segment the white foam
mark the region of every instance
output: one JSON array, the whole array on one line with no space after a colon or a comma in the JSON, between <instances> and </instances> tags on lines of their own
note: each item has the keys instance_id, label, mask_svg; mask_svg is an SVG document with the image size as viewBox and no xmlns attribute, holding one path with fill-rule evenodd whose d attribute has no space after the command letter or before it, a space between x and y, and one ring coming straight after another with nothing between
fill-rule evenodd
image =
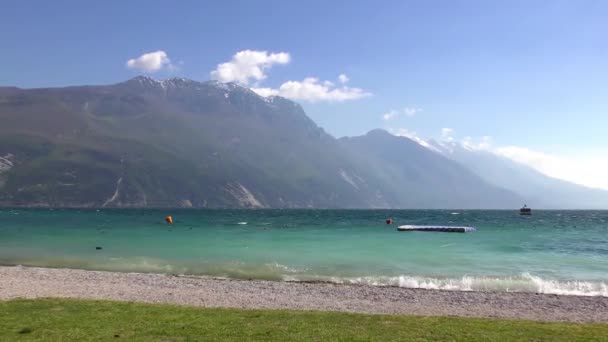
<instances>
[{"instance_id":1,"label":"white foam","mask_svg":"<svg viewBox=\"0 0 608 342\"><path fill-rule=\"evenodd\" d=\"M310 268L302 266L286 265L276 262L261 264L250 264L236 261L217 264L204 262L177 264L161 259L145 257L114 257L84 260L77 258L63 257L59 259L46 258L42 261L20 262L15 263L29 266L81 268L93 270L131 272L177 274L203 276L219 276L231 278L250 279L265 279L291 281L323 281L341 284L357 284L375 286L392 286L423 289L461 291L510 292L539 293L546 294L608 297L608 283L604 280L591 281L581 280L563 280L547 279L527 273L510 277L470 276L447 278L404 275L398 276L374 276L348 277L315 275Z\"/></svg>"},{"instance_id":2,"label":"white foam","mask_svg":"<svg viewBox=\"0 0 608 342\"><path fill-rule=\"evenodd\" d=\"M560 281L542 279L542 278L528 274L524 274L523 277L527 278L533 283L534 283L539 293L546 293L562 295L600 296L608 297L608 284L601 282L575 281L559 282Z\"/></svg>"},{"instance_id":3,"label":"white foam","mask_svg":"<svg viewBox=\"0 0 608 342\"><path fill-rule=\"evenodd\" d=\"M347 284L357 284L377 286L395 286L407 288L414 288L440 290L465 291L521 292L564 295L593 296L601 296L608 297L608 284L603 282L581 281L562 281L545 279L525 273L517 277L496 278L490 277L479 277L465 276L461 278L447 278L443 279L427 277L408 276L388 277L364 277L346 278L330 277L326 280L333 282Z\"/></svg>"}]
</instances>

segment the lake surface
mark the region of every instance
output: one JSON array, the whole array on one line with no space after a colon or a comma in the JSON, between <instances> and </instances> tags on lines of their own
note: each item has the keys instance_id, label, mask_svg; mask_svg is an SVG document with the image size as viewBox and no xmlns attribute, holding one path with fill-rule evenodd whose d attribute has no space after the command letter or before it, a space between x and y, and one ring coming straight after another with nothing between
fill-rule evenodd
<instances>
[{"instance_id":1,"label":"lake surface","mask_svg":"<svg viewBox=\"0 0 608 342\"><path fill-rule=\"evenodd\" d=\"M532 292L603 296L608 296L608 211L534 211L533 216L520 216L517 211L389 210L244 210L60 209L0 209L0 264L134 272L148 272L236 278L303 281L310 280L437 289ZM471 233L397 232L396 227L401 224L474 226L478 231ZM171 226L164 222L165 215L172 215L174 222ZM388 225L384 222L390 216L396 224Z\"/></svg>"}]
</instances>

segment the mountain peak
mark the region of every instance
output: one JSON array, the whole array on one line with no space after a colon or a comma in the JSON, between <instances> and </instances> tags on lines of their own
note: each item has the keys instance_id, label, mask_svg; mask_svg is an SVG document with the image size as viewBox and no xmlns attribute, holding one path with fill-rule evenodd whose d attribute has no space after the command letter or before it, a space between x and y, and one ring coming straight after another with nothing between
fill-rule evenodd
<instances>
[{"instance_id":1,"label":"mountain peak","mask_svg":"<svg viewBox=\"0 0 608 342\"><path fill-rule=\"evenodd\" d=\"M206 82L206 83L219 89L221 89L227 91L231 91L239 89L242 89L251 90L234 82L223 82L216 80L211 80Z\"/></svg>"},{"instance_id":2,"label":"mountain peak","mask_svg":"<svg viewBox=\"0 0 608 342\"><path fill-rule=\"evenodd\" d=\"M174 78L167 79L159 82L162 84L168 85L166 84L175 85L190 85L198 82L195 81L191 79L178 77L174 77Z\"/></svg>"},{"instance_id":3,"label":"mountain peak","mask_svg":"<svg viewBox=\"0 0 608 342\"><path fill-rule=\"evenodd\" d=\"M272 95L267 97L262 97L265 101L274 105L282 106L282 105L294 107L298 110L304 111L303 110L300 104L294 101L284 97L276 95ZM258 96L260 96L259 93Z\"/></svg>"},{"instance_id":4,"label":"mountain peak","mask_svg":"<svg viewBox=\"0 0 608 342\"><path fill-rule=\"evenodd\" d=\"M162 88L173 87L185 87L200 83L190 79L176 77L164 80L158 80L153 78L149 76L140 75L128 80L124 83L130 84L134 84L139 86L148 87L158 87Z\"/></svg>"},{"instance_id":5,"label":"mountain peak","mask_svg":"<svg viewBox=\"0 0 608 342\"><path fill-rule=\"evenodd\" d=\"M376 129L371 130L365 135L369 136L384 137L393 136L388 131L380 128L376 128Z\"/></svg>"},{"instance_id":6,"label":"mountain peak","mask_svg":"<svg viewBox=\"0 0 608 342\"><path fill-rule=\"evenodd\" d=\"M134 83L142 85L153 85L158 83L161 82L149 76L140 75L126 81L126 83Z\"/></svg>"},{"instance_id":7,"label":"mountain peak","mask_svg":"<svg viewBox=\"0 0 608 342\"><path fill-rule=\"evenodd\" d=\"M216 80L210 80L205 82L201 82L186 78L176 77L163 80L158 80L149 76L139 75L122 83L132 85L146 89L161 89L165 91L168 89L185 88L200 90L205 86L209 86L222 91L227 99L232 94L238 93L257 100L261 100L271 105L280 106L287 108L303 111L300 104L284 97L275 95L266 97L262 96L255 92L250 88L239 84L235 82L223 82Z\"/></svg>"}]
</instances>

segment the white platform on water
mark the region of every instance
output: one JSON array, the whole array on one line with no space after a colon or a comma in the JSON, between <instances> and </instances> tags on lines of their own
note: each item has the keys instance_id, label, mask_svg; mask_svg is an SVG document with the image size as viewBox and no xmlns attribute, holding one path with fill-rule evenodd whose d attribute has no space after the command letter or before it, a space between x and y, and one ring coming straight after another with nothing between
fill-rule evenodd
<instances>
[{"instance_id":1,"label":"white platform on water","mask_svg":"<svg viewBox=\"0 0 608 342\"><path fill-rule=\"evenodd\" d=\"M402 225L397 228L398 231L422 231L445 232L457 232L461 233L472 232L476 230L472 227L460 226L437 226L415 225Z\"/></svg>"}]
</instances>

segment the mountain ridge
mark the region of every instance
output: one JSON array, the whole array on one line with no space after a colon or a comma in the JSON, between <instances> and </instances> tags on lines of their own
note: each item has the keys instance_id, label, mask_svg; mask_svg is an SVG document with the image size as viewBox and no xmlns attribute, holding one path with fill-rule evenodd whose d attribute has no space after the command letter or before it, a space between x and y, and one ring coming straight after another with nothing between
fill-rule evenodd
<instances>
[{"instance_id":1,"label":"mountain ridge","mask_svg":"<svg viewBox=\"0 0 608 342\"><path fill-rule=\"evenodd\" d=\"M0 157L3 162L0 171L0 205L24 206L268 208L512 208L522 204L523 198L514 192L490 183L461 164L426 148L409 139L394 136L385 131L373 130L364 136L336 139L310 119L299 104L279 96L265 98L238 84L213 81L201 82L180 78L159 81L144 75L114 84L30 89L0 87Z\"/></svg>"},{"instance_id":2,"label":"mountain ridge","mask_svg":"<svg viewBox=\"0 0 608 342\"><path fill-rule=\"evenodd\" d=\"M439 142L431 140L427 141L433 149L465 166L491 184L510 189L524 197L527 202L537 207L549 209L560 209L566 207L572 209L603 209L608 208L608 191L589 187L548 176L526 165L496 154L486 149L468 148L465 144L457 142Z\"/></svg>"},{"instance_id":3,"label":"mountain ridge","mask_svg":"<svg viewBox=\"0 0 608 342\"><path fill-rule=\"evenodd\" d=\"M329 156L319 163L314 160L285 176L280 171L299 162L279 145L298 139L305 147L295 146L299 153L310 155L320 141L333 139L307 117L299 104L278 97L264 99L250 90L236 85L175 79L162 83L146 77L137 77L127 81L105 86L89 86L11 91L0 94L0 119L11 124L0 127L2 155L13 155L17 165L3 175L2 204L9 205L90 206L151 206L179 206L183 203L204 207L314 207L339 206L366 207L367 203L343 189L335 189L338 193L314 194L314 189L330 181L315 175L321 163L332 164ZM55 167L62 169L76 168L95 175L102 185L80 178L82 187L71 196L64 180L65 170L49 171ZM40 146L50 146L47 150L41 151ZM106 160L96 164L96 158ZM274 185L282 191L273 190Z\"/></svg>"}]
</instances>

